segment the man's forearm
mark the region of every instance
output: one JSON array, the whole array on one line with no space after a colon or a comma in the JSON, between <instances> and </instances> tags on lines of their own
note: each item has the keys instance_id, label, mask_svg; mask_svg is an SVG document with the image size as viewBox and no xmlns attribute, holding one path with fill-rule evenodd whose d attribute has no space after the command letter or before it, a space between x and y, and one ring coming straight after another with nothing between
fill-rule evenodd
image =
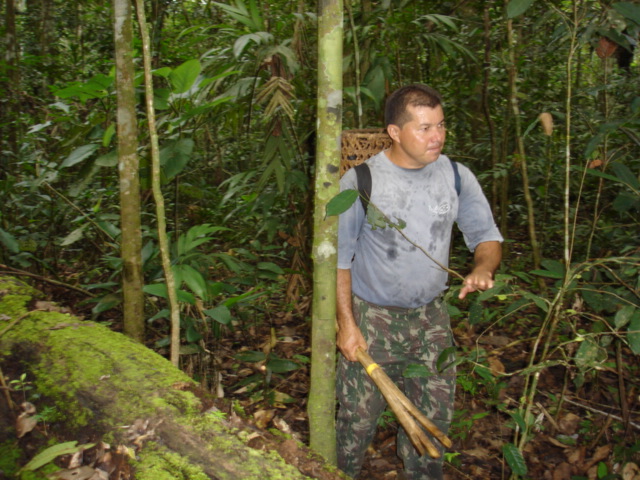
<instances>
[{"instance_id":1,"label":"man's forearm","mask_svg":"<svg viewBox=\"0 0 640 480\"><path fill-rule=\"evenodd\" d=\"M340 328L348 327L355 324L352 311L351 272L349 269L337 269L337 282L336 303L338 326Z\"/></svg>"},{"instance_id":2,"label":"man's forearm","mask_svg":"<svg viewBox=\"0 0 640 480\"><path fill-rule=\"evenodd\" d=\"M502 247L500 242L494 241L484 242L477 245L474 255L474 270L488 271L493 276L501 261L502 255Z\"/></svg>"}]
</instances>

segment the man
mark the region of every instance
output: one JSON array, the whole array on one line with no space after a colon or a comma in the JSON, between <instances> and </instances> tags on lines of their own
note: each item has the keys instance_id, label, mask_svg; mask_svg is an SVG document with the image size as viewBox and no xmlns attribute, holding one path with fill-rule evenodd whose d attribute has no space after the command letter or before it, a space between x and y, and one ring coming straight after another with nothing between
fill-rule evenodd
<instances>
[{"instance_id":1,"label":"man","mask_svg":"<svg viewBox=\"0 0 640 480\"><path fill-rule=\"evenodd\" d=\"M386 406L384 399L357 360L356 352L360 348L367 351L411 400L446 434L452 417L455 387L455 370L441 354L453 344L449 318L441 294L446 290L448 257L453 222L457 222L469 249L474 252L474 267L463 283L459 298L464 298L468 293L490 288L494 285L493 275L501 259L501 236L495 224L487 201L474 175L465 167L459 164L460 194L456 191L454 169L449 159L441 154L446 134L444 114L439 93L428 86L416 84L403 87L391 94L385 105L385 124L393 146L367 160L373 178L369 209L376 207L391 221L403 220L402 236L394 227L372 228L359 201L339 218L339 244L337 286L338 347L342 354L338 367L337 390L339 404L338 421L338 466L353 477L358 475L367 449L374 436L378 418ZM404 477L410 479L443 479L442 458L420 457L404 432L399 432L396 450L404 463ZM408 365L421 365L428 369L429 375L404 379L403 374ZM340 189L358 189L354 169L344 174Z\"/></svg>"}]
</instances>

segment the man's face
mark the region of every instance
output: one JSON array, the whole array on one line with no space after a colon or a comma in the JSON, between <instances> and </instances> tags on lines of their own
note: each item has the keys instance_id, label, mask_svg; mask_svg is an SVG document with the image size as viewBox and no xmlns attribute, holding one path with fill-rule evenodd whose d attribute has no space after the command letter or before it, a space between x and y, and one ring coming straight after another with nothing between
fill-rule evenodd
<instances>
[{"instance_id":1,"label":"man's face","mask_svg":"<svg viewBox=\"0 0 640 480\"><path fill-rule=\"evenodd\" d=\"M394 155L397 151L395 160L398 165L407 168L421 168L437 160L443 148L446 135L446 130L443 110L441 106L434 108L423 106L407 106L407 112L412 119L401 127L394 125L390 125L389 132L395 143Z\"/></svg>"}]
</instances>

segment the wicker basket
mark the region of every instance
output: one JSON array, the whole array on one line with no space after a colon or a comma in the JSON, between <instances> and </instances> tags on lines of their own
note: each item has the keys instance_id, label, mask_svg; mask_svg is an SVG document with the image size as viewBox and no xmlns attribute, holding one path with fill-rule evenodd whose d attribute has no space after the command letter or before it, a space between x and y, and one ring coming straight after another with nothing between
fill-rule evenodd
<instances>
[{"instance_id":1,"label":"wicker basket","mask_svg":"<svg viewBox=\"0 0 640 480\"><path fill-rule=\"evenodd\" d=\"M341 150L340 175L342 175L351 168L365 161L372 156L391 146L392 141L384 129L356 129L342 131Z\"/></svg>"}]
</instances>

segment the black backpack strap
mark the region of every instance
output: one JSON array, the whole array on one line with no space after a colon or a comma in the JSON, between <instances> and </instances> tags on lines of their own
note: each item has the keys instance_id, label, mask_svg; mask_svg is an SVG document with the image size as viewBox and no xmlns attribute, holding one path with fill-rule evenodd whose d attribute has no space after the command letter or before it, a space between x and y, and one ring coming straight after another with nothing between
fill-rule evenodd
<instances>
[{"instance_id":1,"label":"black backpack strap","mask_svg":"<svg viewBox=\"0 0 640 480\"><path fill-rule=\"evenodd\" d=\"M356 173L358 190L360 197L361 204L363 208L366 216L371 194L372 186L372 180L371 173L369 167L366 163L362 163L354 167Z\"/></svg>"},{"instance_id":2,"label":"black backpack strap","mask_svg":"<svg viewBox=\"0 0 640 480\"><path fill-rule=\"evenodd\" d=\"M456 191L458 196L460 196L461 190L461 179L458 168L458 164L454 161L450 160L453 169L454 175L454 179L455 189Z\"/></svg>"}]
</instances>

